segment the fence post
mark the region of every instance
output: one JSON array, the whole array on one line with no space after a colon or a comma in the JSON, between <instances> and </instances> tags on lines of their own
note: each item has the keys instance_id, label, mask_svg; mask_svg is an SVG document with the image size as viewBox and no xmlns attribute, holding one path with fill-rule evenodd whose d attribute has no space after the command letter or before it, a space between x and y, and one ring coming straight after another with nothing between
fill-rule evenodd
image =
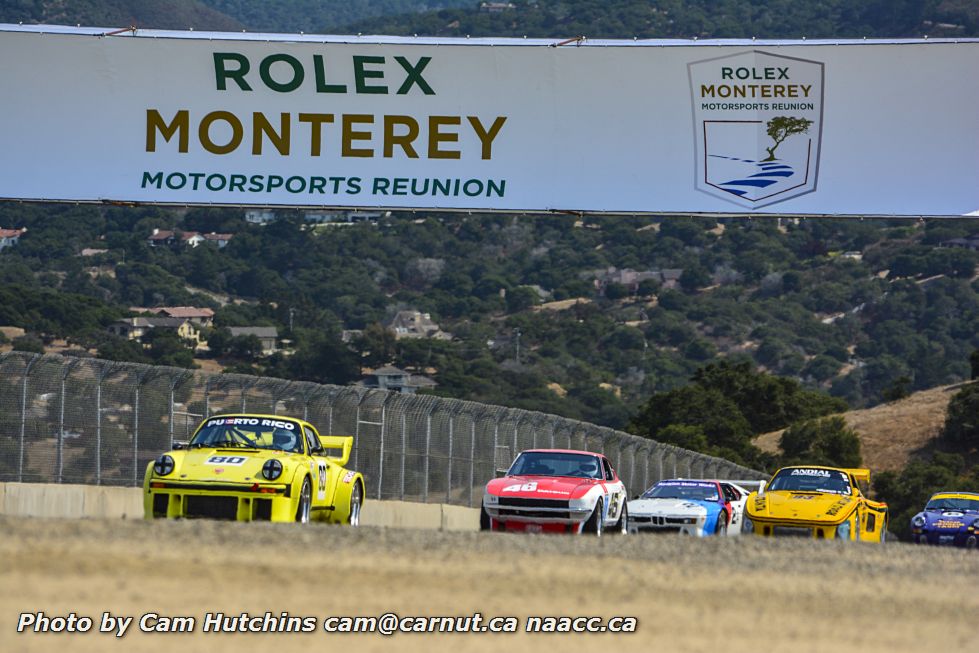
<instances>
[{"instance_id":1,"label":"fence post","mask_svg":"<svg viewBox=\"0 0 979 653\"><path fill-rule=\"evenodd\" d=\"M204 390L204 413L203 418L206 419L210 417L210 388L212 380L217 377L209 375L205 381ZM171 438L171 446L172 444L172 436Z\"/></svg>"},{"instance_id":2,"label":"fence post","mask_svg":"<svg viewBox=\"0 0 979 653\"><path fill-rule=\"evenodd\" d=\"M473 501L473 493L475 465L476 430L476 423L475 416L470 413L471 418L470 461L468 493L468 507L472 507Z\"/></svg>"},{"instance_id":3,"label":"fence post","mask_svg":"<svg viewBox=\"0 0 979 653\"><path fill-rule=\"evenodd\" d=\"M139 468L138 464L139 438L139 404L140 390L141 386L149 376L154 368L147 366L136 374L136 381L134 389L133 422L133 486L139 485L138 478L138 474Z\"/></svg>"},{"instance_id":4,"label":"fence post","mask_svg":"<svg viewBox=\"0 0 979 653\"><path fill-rule=\"evenodd\" d=\"M381 500L381 496L383 483L384 457L386 422L386 405L392 398L394 394L388 393L381 407L380 431L379 452L378 477L378 481L377 500Z\"/></svg>"},{"instance_id":5,"label":"fence post","mask_svg":"<svg viewBox=\"0 0 979 653\"><path fill-rule=\"evenodd\" d=\"M451 503L452 469L453 443L454 435L454 427L455 417L457 413L454 409L449 416L448 446L447 465L446 494L446 503Z\"/></svg>"},{"instance_id":6,"label":"fence post","mask_svg":"<svg viewBox=\"0 0 979 653\"><path fill-rule=\"evenodd\" d=\"M647 445L647 447L644 447L645 453L643 456L644 465L643 470L643 475L642 490L645 491L649 486L649 462L650 452Z\"/></svg>"},{"instance_id":7,"label":"fence post","mask_svg":"<svg viewBox=\"0 0 979 653\"><path fill-rule=\"evenodd\" d=\"M402 407L401 414L401 445L400 476L400 500L404 502L405 492L405 475L406 467L407 445L406 413Z\"/></svg>"},{"instance_id":8,"label":"fence post","mask_svg":"<svg viewBox=\"0 0 979 653\"><path fill-rule=\"evenodd\" d=\"M425 453L424 460L423 488L422 501L426 504L428 501L429 488L430 464L431 428L432 414L435 408L435 403L426 415Z\"/></svg>"},{"instance_id":9,"label":"fence post","mask_svg":"<svg viewBox=\"0 0 979 653\"><path fill-rule=\"evenodd\" d=\"M18 474L18 481L23 483L23 472L25 453L26 420L27 412L27 390L29 374L31 369L37 361L41 358L41 354L34 354L31 359L25 366L23 374L22 383L21 409L20 420L19 451Z\"/></svg>"},{"instance_id":10,"label":"fence post","mask_svg":"<svg viewBox=\"0 0 979 653\"><path fill-rule=\"evenodd\" d=\"M57 480L59 484L63 482L63 451L64 433L65 407L67 378L75 364L77 363L77 359L73 359L72 361L62 366L61 375L61 386L59 410L59 421L56 456Z\"/></svg>"},{"instance_id":11,"label":"fence post","mask_svg":"<svg viewBox=\"0 0 979 653\"><path fill-rule=\"evenodd\" d=\"M175 413L174 409L175 399L175 388L190 375L185 372L169 377L168 382L169 395L168 418L169 449L173 449L174 437L174 427ZM205 408L205 417L207 417L207 408ZM205 404L208 402L205 398Z\"/></svg>"}]
</instances>

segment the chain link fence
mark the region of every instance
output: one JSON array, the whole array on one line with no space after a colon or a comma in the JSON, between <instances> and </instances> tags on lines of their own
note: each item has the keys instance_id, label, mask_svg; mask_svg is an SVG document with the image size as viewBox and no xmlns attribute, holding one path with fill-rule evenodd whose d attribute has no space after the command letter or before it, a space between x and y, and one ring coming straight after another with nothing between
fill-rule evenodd
<instances>
[{"instance_id":1,"label":"chain link fence","mask_svg":"<svg viewBox=\"0 0 979 653\"><path fill-rule=\"evenodd\" d=\"M12 352L0 355L0 481L140 486L147 464L178 440L187 440L204 417L233 411L296 416L312 422L324 434L355 435L349 467L365 474L367 497L478 506L485 483L508 465L519 451L530 448L567 448L602 452L608 457L632 495L661 479L674 477L746 479L762 479L768 476L725 460L663 444L615 430L552 415L438 397L395 393L352 386L335 386L231 374L208 374L181 369L93 359Z\"/></svg>"}]
</instances>

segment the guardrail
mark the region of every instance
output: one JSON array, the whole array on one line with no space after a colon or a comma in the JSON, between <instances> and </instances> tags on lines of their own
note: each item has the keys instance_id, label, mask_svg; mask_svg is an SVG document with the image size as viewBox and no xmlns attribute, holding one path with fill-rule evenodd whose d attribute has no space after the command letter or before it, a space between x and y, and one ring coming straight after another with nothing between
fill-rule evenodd
<instances>
[{"instance_id":1,"label":"guardrail","mask_svg":"<svg viewBox=\"0 0 979 653\"><path fill-rule=\"evenodd\" d=\"M202 417L227 412L251 412L291 415L309 420L323 432L356 436L349 466L364 473L369 498L474 506L480 503L483 486L521 450L536 447L584 449L607 454L631 494L667 477L766 478L763 473L720 459L591 424L552 415L425 395L402 394L353 386L335 386L233 374L210 374L189 370L85 358L12 352L0 355L0 481L134 486L141 484L146 464L178 440L187 439Z\"/></svg>"}]
</instances>

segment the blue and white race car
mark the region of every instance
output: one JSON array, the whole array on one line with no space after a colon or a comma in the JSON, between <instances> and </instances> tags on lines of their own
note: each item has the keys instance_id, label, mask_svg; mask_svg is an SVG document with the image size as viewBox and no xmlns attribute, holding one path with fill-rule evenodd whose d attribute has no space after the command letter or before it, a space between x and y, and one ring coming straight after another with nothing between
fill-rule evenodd
<instances>
[{"instance_id":1,"label":"blue and white race car","mask_svg":"<svg viewBox=\"0 0 979 653\"><path fill-rule=\"evenodd\" d=\"M911 519L912 541L923 544L931 544L950 545L975 549L979 543L979 494L967 492L941 492L932 496L923 510Z\"/></svg>"},{"instance_id":2,"label":"blue and white race car","mask_svg":"<svg viewBox=\"0 0 979 653\"><path fill-rule=\"evenodd\" d=\"M658 482L639 497L628 502L628 529L629 533L659 532L664 533L671 532L701 537L709 535L739 535L744 528L744 509L746 500L750 492L739 484L730 481L681 479L671 479Z\"/></svg>"}]
</instances>

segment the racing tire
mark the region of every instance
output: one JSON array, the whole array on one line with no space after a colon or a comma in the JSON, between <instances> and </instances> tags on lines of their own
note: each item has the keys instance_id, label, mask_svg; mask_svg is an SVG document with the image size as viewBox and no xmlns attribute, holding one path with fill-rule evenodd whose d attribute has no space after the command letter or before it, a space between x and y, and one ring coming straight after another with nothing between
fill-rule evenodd
<instances>
[{"instance_id":1,"label":"racing tire","mask_svg":"<svg viewBox=\"0 0 979 653\"><path fill-rule=\"evenodd\" d=\"M627 504L623 502L623 504L619 519L616 523L614 527L610 532L611 534L622 535L628 535L628 513Z\"/></svg>"},{"instance_id":2,"label":"racing tire","mask_svg":"<svg viewBox=\"0 0 979 653\"><path fill-rule=\"evenodd\" d=\"M361 508L363 504L363 490L362 485L358 482L356 482L353 489L350 500L350 508L347 523L353 527L358 527L360 524L360 518Z\"/></svg>"},{"instance_id":3,"label":"racing tire","mask_svg":"<svg viewBox=\"0 0 979 653\"><path fill-rule=\"evenodd\" d=\"M586 533L593 534L597 537L601 537L604 529L603 518L603 502L601 498L599 498L591 515L585 523L583 527L583 532Z\"/></svg>"},{"instance_id":4,"label":"racing tire","mask_svg":"<svg viewBox=\"0 0 979 653\"><path fill-rule=\"evenodd\" d=\"M492 521L484 506L481 506L480 511L480 531L488 531L492 530Z\"/></svg>"},{"instance_id":5,"label":"racing tire","mask_svg":"<svg viewBox=\"0 0 979 653\"><path fill-rule=\"evenodd\" d=\"M722 537L727 535L728 528L727 519L727 512L722 511L718 516L714 535Z\"/></svg>"},{"instance_id":6,"label":"racing tire","mask_svg":"<svg viewBox=\"0 0 979 653\"><path fill-rule=\"evenodd\" d=\"M310 520L311 502L311 487L309 478L305 477L300 492L295 521L304 524L308 524Z\"/></svg>"},{"instance_id":7,"label":"racing tire","mask_svg":"<svg viewBox=\"0 0 979 653\"><path fill-rule=\"evenodd\" d=\"M977 538L975 535L971 535L966 539L965 544L965 549L973 549L973 550L977 548Z\"/></svg>"}]
</instances>

